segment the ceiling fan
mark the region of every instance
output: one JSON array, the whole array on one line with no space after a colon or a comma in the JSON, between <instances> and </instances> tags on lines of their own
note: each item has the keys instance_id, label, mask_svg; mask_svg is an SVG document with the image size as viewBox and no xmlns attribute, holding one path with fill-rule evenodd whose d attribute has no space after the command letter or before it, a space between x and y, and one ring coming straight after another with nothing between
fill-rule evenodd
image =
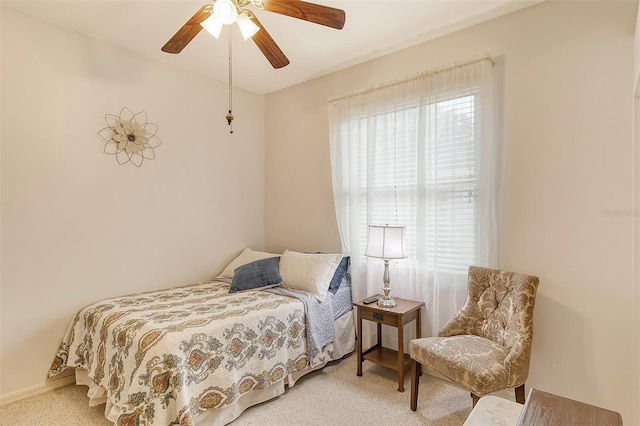
<instances>
[{"instance_id":1,"label":"ceiling fan","mask_svg":"<svg viewBox=\"0 0 640 426\"><path fill-rule=\"evenodd\" d=\"M236 21L245 40L250 37L275 69L282 68L289 64L289 60L259 21L255 15L247 6L252 5L259 9L295 18L336 29L342 29L345 22L345 14L343 10L300 0L212 0L212 3L201 7L177 32L162 48L164 52L177 54L181 52L192 39L204 28L218 38L223 25L231 25Z\"/></svg>"}]
</instances>

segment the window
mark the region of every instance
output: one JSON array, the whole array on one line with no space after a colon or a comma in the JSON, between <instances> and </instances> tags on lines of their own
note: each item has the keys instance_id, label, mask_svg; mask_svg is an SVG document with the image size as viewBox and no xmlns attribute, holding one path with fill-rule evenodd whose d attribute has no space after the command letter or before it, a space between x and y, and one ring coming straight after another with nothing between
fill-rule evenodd
<instances>
[{"instance_id":1,"label":"window","mask_svg":"<svg viewBox=\"0 0 640 426\"><path fill-rule=\"evenodd\" d=\"M497 259L497 174L500 156L493 132L494 123L492 60L482 59L444 69L422 73L411 78L329 101L329 119L331 162L336 215L344 250L351 255L354 299L380 292L380 261L364 257L369 224L405 225L407 259L393 262L392 295L426 302L427 317L424 324L426 334L435 333L459 309L466 296L468 266L473 264L494 267Z\"/></svg>"},{"instance_id":2,"label":"window","mask_svg":"<svg viewBox=\"0 0 640 426\"><path fill-rule=\"evenodd\" d=\"M416 216L423 215L426 220L421 226L407 226L407 252L425 259L430 270L437 266L440 270L466 274L467 268L476 261L476 223L478 216L478 156L479 152L476 123L478 123L474 89L441 97L426 104L379 114L374 118L356 118L362 137L358 144L358 178L357 183L359 198L370 201L358 205L357 225L360 230L359 246L366 247L367 227L369 223L414 224ZM419 144L420 139L433 141L428 144ZM418 167L419 161L425 165L424 171ZM367 137L371 126L374 137ZM424 138L417 138L420 131Z\"/></svg>"}]
</instances>

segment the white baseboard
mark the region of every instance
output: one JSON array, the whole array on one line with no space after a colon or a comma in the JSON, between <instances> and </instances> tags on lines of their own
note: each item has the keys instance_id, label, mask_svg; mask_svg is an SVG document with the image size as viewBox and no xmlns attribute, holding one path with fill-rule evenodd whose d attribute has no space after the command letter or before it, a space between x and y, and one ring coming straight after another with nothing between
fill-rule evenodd
<instances>
[{"instance_id":1,"label":"white baseboard","mask_svg":"<svg viewBox=\"0 0 640 426\"><path fill-rule=\"evenodd\" d=\"M75 384L75 378L74 369L69 369L54 378L48 379L43 383L24 389L9 393L4 395L0 395L0 407L29 397L30 397L63 387L71 384Z\"/></svg>"}]
</instances>

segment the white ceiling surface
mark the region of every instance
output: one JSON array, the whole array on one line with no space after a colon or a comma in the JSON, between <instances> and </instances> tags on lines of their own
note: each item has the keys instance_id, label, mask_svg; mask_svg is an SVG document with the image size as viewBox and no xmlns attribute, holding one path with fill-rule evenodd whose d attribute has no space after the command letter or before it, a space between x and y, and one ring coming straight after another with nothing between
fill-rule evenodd
<instances>
[{"instance_id":1,"label":"white ceiling surface","mask_svg":"<svg viewBox=\"0 0 640 426\"><path fill-rule=\"evenodd\" d=\"M243 41L235 24L224 31L218 40L202 30L180 54L166 54L160 49L195 12L209 0L2 0L2 4L9 7L170 64L225 82L229 81L229 36L232 40L233 72L233 85L261 94L265 94L414 45L456 30L535 4L541 0L431 0L413 1L395 0L387 1L353 0L341 1L319 0L313 2L345 10L346 22L342 31L250 7L290 61L289 65L281 69L273 69L252 40Z\"/></svg>"}]
</instances>

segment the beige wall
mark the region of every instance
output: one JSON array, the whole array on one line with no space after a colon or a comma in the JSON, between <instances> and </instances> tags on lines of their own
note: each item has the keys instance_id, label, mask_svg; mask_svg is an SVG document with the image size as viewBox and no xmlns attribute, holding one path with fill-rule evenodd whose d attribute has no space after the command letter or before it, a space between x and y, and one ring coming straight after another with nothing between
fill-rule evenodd
<instances>
[{"instance_id":1,"label":"beige wall","mask_svg":"<svg viewBox=\"0 0 640 426\"><path fill-rule=\"evenodd\" d=\"M634 288L635 294L633 300L633 317L632 338L634 339L633 354L634 359L640 360L640 81L638 81L638 85L636 91L637 95L634 101L635 139L634 148L635 153L634 168L635 179L634 202L634 210L635 214L634 219ZM633 399L640 402L640 362L636 362L632 370L633 374L634 386Z\"/></svg>"},{"instance_id":2,"label":"beige wall","mask_svg":"<svg viewBox=\"0 0 640 426\"><path fill-rule=\"evenodd\" d=\"M234 136L229 135L225 119L227 85L149 60L137 54L2 7L2 101L1 216L2 220L0 396L8 398L18 392L39 390L68 324L79 307L101 298L201 281L216 275L229 259L246 245L262 249L264 233L264 97L240 90L234 90L235 117L250 117L256 125L235 126ZM119 166L113 156L106 155L96 133L105 126L104 114L118 114L123 106L148 113L149 121L158 124L162 144L156 151L157 159L146 162L139 169L130 164Z\"/></svg>"},{"instance_id":3,"label":"beige wall","mask_svg":"<svg viewBox=\"0 0 640 426\"><path fill-rule=\"evenodd\" d=\"M500 209L500 263L503 268L540 275L541 281L536 309L536 325L531 373L527 385L622 412L625 424L640 424L637 391L638 384L629 373L639 361L630 336L633 328L633 215L621 213L633 209L633 57L637 2L546 2L361 65L267 95L266 234L266 249L279 250L286 248L340 250L332 202L326 107L327 99L425 70L489 53L500 61L503 75L504 107L502 178Z\"/></svg>"},{"instance_id":4,"label":"beige wall","mask_svg":"<svg viewBox=\"0 0 640 426\"><path fill-rule=\"evenodd\" d=\"M267 110L266 114L267 130L266 163L265 169L267 197L265 211L265 237L270 251L281 252L285 250L341 252L341 243L336 223L331 184L331 176L327 134L326 85L321 81L305 84L267 96Z\"/></svg>"},{"instance_id":5,"label":"beige wall","mask_svg":"<svg viewBox=\"0 0 640 426\"><path fill-rule=\"evenodd\" d=\"M635 213L634 218L634 272L635 294L633 311L634 315L632 333L634 340L633 355L635 360L640 360L640 4L639 4L636 21L635 30L635 55L634 79L636 86L634 104L634 121L635 119L634 144L634 174L635 178L634 197L634 209ZM634 401L640 401L640 361L633 366L634 391L632 395Z\"/></svg>"}]
</instances>

